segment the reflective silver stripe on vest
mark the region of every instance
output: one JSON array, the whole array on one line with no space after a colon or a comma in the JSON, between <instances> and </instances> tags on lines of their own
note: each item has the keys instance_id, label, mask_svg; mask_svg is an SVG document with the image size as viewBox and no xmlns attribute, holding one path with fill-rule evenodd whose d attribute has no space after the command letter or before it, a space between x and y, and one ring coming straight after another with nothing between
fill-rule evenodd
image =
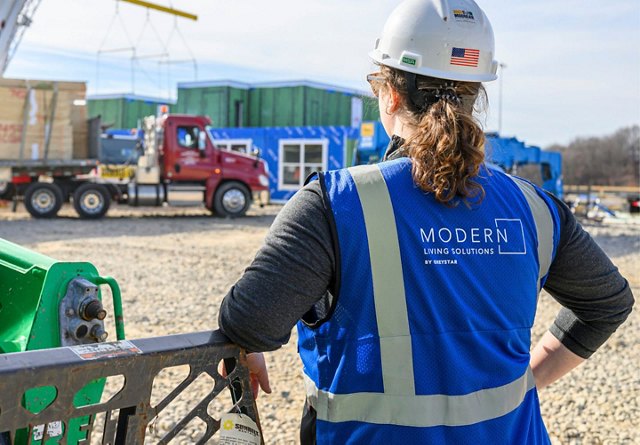
<instances>
[{"instance_id":1,"label":"reflective silver stripe on vest","mask_svg":"<svg viewBox=\"0 0 640 445\"><path fill-rule=\"evenodd\" d=\"M418 427L447 426L464 426L496 418L507 414L516 409L522 402L527 392L536 385L530 367L526 371L521 377L506 385L455 396L447 395L391 395L383 393L369 393L335 394L317 389L313 381L305 375L308 400L316 411L318 419L333 422L361 421L371 423Z\"/></svg>"},{"instance_id":2,"label":"reflective silver stripe on vest","mask_svg":"<svg viewBox=\"0 0 640 445\"><path fill-rule=\"evenodd\" d=\"M401 260L394 213L389 192L379 167L375 165L366 165L348 169L355 183L364 215L371 265L375 310L380 341L382 374L385 395L407 395L412 397L415 393L412 360L412 349Z\"/></svg>"},{"instance_id":3,"label":"reflective silver stripe on vest","mask_svg":"<svg viewBox=\"0 0 640 445\"><path fill-rule=\"evenodd\" d=\"M541 280L548 272L552 261L553 251L553 221L550 211L545 202L537 193L532 185L522 179L511 176L509 176L519 188L523 194L528 204L533 216L535 224L537 236L537 250L539 263L538 292L541 290Z\"/></svg>"}]
</instances>

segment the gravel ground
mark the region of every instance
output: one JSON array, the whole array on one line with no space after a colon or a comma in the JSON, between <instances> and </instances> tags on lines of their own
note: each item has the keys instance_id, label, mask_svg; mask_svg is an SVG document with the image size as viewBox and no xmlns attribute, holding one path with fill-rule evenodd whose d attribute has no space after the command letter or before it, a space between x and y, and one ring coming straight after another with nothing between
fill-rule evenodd
<instances>
[{"instance_id":1,"label":"gravel ground","mask_svg":"<svg viewBox=\"0 0 640 445\"><path fill-rule=\"evenodd\" d=\"M136 338L215 329L220 300L252 259L279 207L251 210L248 217L236 220L215 219L202 209L134 209L114 207L108 218L98 221L83 221L76 218L71 208L63 208L60 218L52 220L33 220L22 210L11 214L7 208L0 208L0 237L61 260L92 262L102 274L114 276L122 288L127 334L128 338ZM540 394L544 418L554 444L640 444L640 431L638 427L640 383L640 318L637 309L627 322L589 361ZM267 357L274 394L257 399L266 443L295 444L304 394L294 332L290 343ZM631 283L637 298L640 294L640 224L600 224L586 227ZM186 413L189 403L205 385L202 381L169 412L157 420L149 437L150 443L180 415ZM534 332L534 341L542 335L554 318L559 306L547 294L541 296ZM166 393L184 374L184 369L173 369L160 376L159 393ZM194 426L176 443L193 443L198 433ZM219 403L210 407L212 412L219 412L227 405Z\"/></svg>"}]
</instances>

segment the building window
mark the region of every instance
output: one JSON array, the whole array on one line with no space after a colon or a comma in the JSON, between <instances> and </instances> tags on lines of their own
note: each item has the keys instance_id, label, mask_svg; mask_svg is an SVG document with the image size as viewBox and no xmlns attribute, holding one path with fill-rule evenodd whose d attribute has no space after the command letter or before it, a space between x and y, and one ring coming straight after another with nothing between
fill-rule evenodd
<instances>
[{"instance_id":1,"label":"building window","mask_svg":"<svg viewBox=\"0 0 640 445\"><path fill-rule=\"evenodd\" d=\"M306 178L312 173L320 171L326 170L327 160L327 141L322 139L312 140L301 140L292 139L288 140L280 140L279 153L279 189L288 190L296 190L302 187Z\"/></svg>"},{"instance_id":2,"label":"building window","mask_svg":"<svg viewBox=\"0 0 640 445\"><path fill-rule=\"evenodd\" d=\"M191 149L198 149L198 137L200 130L198 127L192 126L177 126L177 140L179 145L184 148Z\"/></svg>"},{"instance_id":3,"label":"building window","mask_svg":"<svg viewBox=\"0 0 640 445\"><path fill-rule=\"evenodd\" d=\"M214 140L214 144L217 148L230 151L235 151L247 154L251 154L252 150L252 139L226 139L222 140Z\"/></svg>"}]
</instances>

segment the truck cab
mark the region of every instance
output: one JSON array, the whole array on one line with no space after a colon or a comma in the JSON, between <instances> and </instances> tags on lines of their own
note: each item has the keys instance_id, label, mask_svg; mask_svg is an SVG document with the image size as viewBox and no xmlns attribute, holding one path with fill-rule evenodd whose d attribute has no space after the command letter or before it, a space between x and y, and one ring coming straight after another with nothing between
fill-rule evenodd
<instances>
[{"instance_id":1,"label":"truck cab","mask_svg":"<svg viewBox=\"0 0 640 445\"><path fill-rule=\"evenodd\" d=\"M135 181L129 184L128 202L133 205L159 205L166 202L170 205L193 205L202 203L216 215L233 217L244 215L252 202L263 205L269 202L269 181L266 163L256 156L220 149L215 146L209 132L210 120L207 116L167 115L160 118L145 118L143 137L144 154L139 158Z\"/></svg>"}]
</instances>

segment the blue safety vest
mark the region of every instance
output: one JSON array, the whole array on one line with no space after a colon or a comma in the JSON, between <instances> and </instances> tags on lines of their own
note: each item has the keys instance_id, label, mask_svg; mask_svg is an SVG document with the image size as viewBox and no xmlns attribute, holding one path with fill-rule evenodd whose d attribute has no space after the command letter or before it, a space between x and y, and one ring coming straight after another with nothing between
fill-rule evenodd
<instances>
[{"instance_id":1,"label":"blue safety vest","mask_svg":"<svg viewBox=\"0 0 640 445\"><path fill-rule=\"evenodd\" d=\"M299 350L304 367L308 401L317 413L316 437L319 444L549 444L529 363L530 337L539 293L555 253L559 237L557 208L549 197L528 182L497 171L483 169L477 180L487 193L481 205L446 207L413 184L410 159L405 158L374 165L361 166L320 174L319 179L336 233L340 279L328 318L313 325L298 323Z\"/></svg>"}]
</instances>

